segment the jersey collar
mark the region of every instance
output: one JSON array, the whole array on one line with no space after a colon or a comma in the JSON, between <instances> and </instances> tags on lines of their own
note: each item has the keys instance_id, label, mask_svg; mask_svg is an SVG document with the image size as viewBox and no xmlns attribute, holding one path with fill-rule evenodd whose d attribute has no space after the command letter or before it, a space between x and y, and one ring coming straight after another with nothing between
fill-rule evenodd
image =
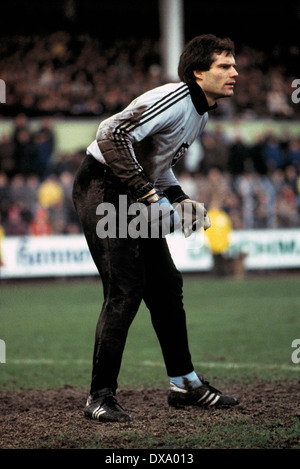
<instances>
[{"instance_id":1,"label":"jersey collar","mask_svg":"<svg viewBox=\"0 0 300 469\"><path fill-rule=\"evenodd\" d=\"M213 106L208 106L207 100L203 91L201 87L194 81L192 81L187 84L190 91L191 98L194 105L198 113L198 114L202 115L206 112L214 109L218 106L216 102Z\"/></svg>"}]
</instances>

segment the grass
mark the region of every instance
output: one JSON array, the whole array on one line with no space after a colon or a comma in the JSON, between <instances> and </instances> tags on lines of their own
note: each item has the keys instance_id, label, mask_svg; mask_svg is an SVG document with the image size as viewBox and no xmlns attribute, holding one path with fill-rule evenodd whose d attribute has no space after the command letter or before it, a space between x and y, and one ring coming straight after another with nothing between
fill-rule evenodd
<instances>
[{"instance_id":1,"label":"grass","mask_svg":"<svg viewBox=\"0 0 300 469\"><path fill-rule=\"evenodd\" d=\"M300 337L300 305L299 282L297 278L255 278L239 281L228 279L208 279L192 276L185 278L184 290L191 351L195 366L203 372L236 379L250 379L255 376L260 379L293 379L297 377L300 364L292 364L291 355L293 350L291 346L293 340ZM58 387L65 384L86 386L89 381L95 327L102 301L102 289L99 281L75 281L28 284L2 284L0 288L0 337L6 343L6 363L0 364L0 388L11 389L34 387ZM166 384L166 377L160 349L146 309L143 304L129 332L119 382L126 386L148 386Z\"/></svg>"},{"instance_id":2,"label":"grass","mask_svg":"<svg viewBox=\"0 0 300 469\"><path fill-rule=\"evenodd\" d=\"M299 281L297 277L255 277L242 280L205 278L192 275L184 277L184 288L190 344L195 368L210 378L217 386L218 380L250 383L257 379L267 382L284 380L299 381L300 364L294 364L291 359L293 339L300 338L300 304ZM95 327L102 301L102 289L100 281L92 279L30 283L1 283L0 288L0 338L6 343L6 363L0 363L0 391L15 391L29 389L59 388L66 385L88 387L90 381L91 365ZM166 420L155 426L150 423L156 418L153 408L145 422L138 419L129 426L91 426L85 436L77 435L78 422L70 422L69 428L47 436L41 430L40 447L48 449L57 447L92 449L123 448L128 450L152 448L161 451L165 449L241 449L250 448L264 449L299 448L299 414L279 421L276 417L263 421L241 413L224 415L212 418L195 415L192 420L187 413L168 414ZM158 342L151 325L149 313L143 304L128 334L119 381L120 388L133 387L139 388L167 386L168 382ZM37 442L28 440L25 448L37 447Z\"/></svg>"},{"instance_id":3,"label":"grass","mask_svg":"<svg viewBox=\"0 0 300 469\"><path fill-rule=\"evenodd\" d=\"M295 439L295 449L297 439L299 436L299 423L295 418L295 425L287 429L281 426L281 422L274 421L271 430L267 423L259 426L248 421L239 421L233 418L229 418L227 423L217 425L213 422L203 430L200 420L193 430L184 435L175 435L171 432L166 432L160 435L158 440L157 435L150 432L151 430L146 434L142 432L131 432L128 438L128 432L123 431L120 435L123 441L127 434L127 449L134 449L139 445L144 448L151 448L155 445L162 449L190 448L199 449L228 449L232 448L232 442L235 441L235 449L248 449L246 448L266 449L270 448L277 449L281 449L285 441Z\"/></svg>"}]
</instances>

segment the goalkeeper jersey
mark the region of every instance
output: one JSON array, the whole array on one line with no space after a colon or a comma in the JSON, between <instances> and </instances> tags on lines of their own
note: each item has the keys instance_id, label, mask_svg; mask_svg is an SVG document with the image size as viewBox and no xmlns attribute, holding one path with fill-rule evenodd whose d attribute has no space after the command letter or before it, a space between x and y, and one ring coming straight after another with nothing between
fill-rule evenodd
<instances>
[{"instance_id":1,"label":"goalkeeper jersey","mask_svg":"<svg viewBox=\"0 0 300 469\"><path fill-rule=\"evenodd\" d=\"M95 140L89 145L87 152L100 162L110 167L113 173L131 188L135 189L144 185L150 181L157 188L164 191L171 186L180 185L171 169L185 153L189 147L204 130L208 117L207 111L217 106L209 107L205 96L200 86L195 82L187 84L181 82L166 84L148 91L134 100L122 111L102 121L98 128Z\"/></svg>"}]
</instances>

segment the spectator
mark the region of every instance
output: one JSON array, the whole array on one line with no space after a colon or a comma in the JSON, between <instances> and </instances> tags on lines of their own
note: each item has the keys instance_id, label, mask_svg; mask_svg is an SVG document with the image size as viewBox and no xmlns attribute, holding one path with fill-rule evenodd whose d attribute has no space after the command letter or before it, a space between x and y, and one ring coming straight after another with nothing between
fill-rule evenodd
<instances>
[{"instance_id":1,"label":"spectator","mask_svg":"<svg viewBox=\"0 0 300 469\"><path fill-rule=\"evenodd\" d=\"M25 178L24 174L18 173L11 179L10 190L10 201L12 204L16 204L20 201L23 201L26 195Z\"/></svg>"},{"instance_id":2,"label":"spectator","mask_svg":"<svg viewBox=\"0 0 300 469\"><path fill-rule=\"evenodd\" d=\"M264 158L263 152L264 146L264 136L258 135L260 136L256 137L255 142L250 146L249 153L250 160L252 161L253 170L259 174L261 175L265 175L266 174L268 170L266 162Z\"/></svg>"},{"instance_id":3,"label":"spectator","mask_svg":"<svg viewBox=\"0 0 300 469\"><path fill-rule=\"evenodd\" d=\"M7 219L3 224L4 229L6 236L23 236L28 234L28 226L27 224L22 217L20 207L19 209L18 205L14 204L9 207L8 211L8 215Z\"/></svg>"},{"instance_id":4,"label":"spectator","mask_svg":"<svg viewBox=\"0 0 300 469\"><path fill-rule=\"evenodd\" d=\"M223 132L218 127L212 132L208 132L203 134L201 139L203 148L203 159L201 163L201 171L208 172L212 168L217 168L220 170L226 170L228 163L228 146L226 141L225 141Z\"/></svg>"},{"instance_id":5,"label":"spectator","mask_svg":"<svg viewBox=\"0 0 300 469\"><path fill-rule=\"evenodd\" d=\"M44 119L41 126L38 130L34 135L34 142L36 154L36 166L35 171L41 180L45 179L49 173L50 169L51 160L54 152L55 143L55 139L54 134L52 127L52 121L49 119Z\"/></svg>"},{"instance_id":6,"label":"spectator","mask_svg":"<svg viewBox=\"0 0 300 469\"><path fill-rule=\"evenodd\" d=\"M297 198L292 190L290 186L284 186L282 192L277 197L277 213L279 225L288 228L298 228L300 223L298 206L297 205Z\"/></svg>"},{"instance_id":7,"label":"spectator","mask_svg":"<svg viewBox=\"0 0 300 469\"><path fill-rule=\"evenodd\" d=\"M52 227L49 219L49 215L48 210L42 207L38 207L35 213L34 217L31 221L29 225L29 234L33 236L40 236L51 235L52 233Z\"/></svg>"},{"instance_id":8,"label":"spectator","mask_svg":"<svg viewBox=\"0 0 300 469\"><path fill-rule=\"evenodd\" d=\"M37 157L36 149L34 145L30 131L26 128L21 128L23 129L19 129L15 137L15 150L14 154L15 164L15 169L16 173L29 174L36 171Z\"/></svg>"},{"instance_id":9,"label":"spectator","mask_svg":"<svg viewBox=\"0 0 300 469\"><path fill-rule=\"evenodd\" d=\"M300 168L300 140L293 138L288 142L287 155L287 164L290 165L294 166L299 172Z\"/></svg>"},{"instance_id":10,"label":"spectator","mask_svg":"<svg viewBox=\"0 0 300 469\"><path fill-rule=\"evenodd\" d=\"M262 152L263 157L266 165L269 171L272 171L278 168L282 168L284 165L284 157L278 138L274 135L269 135L264 144Z\"/></svg>"},{"instance_id":11,"label":"spectator","mask_svg":"<svg viewBox=\"0 0 300 469\"><path fill-rule=\"evenodd\" d=\"M234 142L230 144L229 148L228 165L228 170L232 175L236 175L244 173L245 169L245 164L247 159L248 153L247 149L240 136L237 136L234 141Z\"/></svg>"},{"instance_id":12,"label":"spectator","mask_svg":"<svg viewBox=\"0 0 300 469\"><path fill-rule=\"evenodd\" d=\"M0 175L0 218L2 221L7 218L8 210L11 201L10 192L10 181L7 175L3 172L1 172Z\"/></svg>"},{"instance_id":13,"label":"spectator","mask_svg":"<svg viewBox=\"0 0 300 469\"><path fill-rule=\"evenodd\" d=\"M267 94L267 98L266 102L269 112L270 116L273 118L292 117L293 113L293 109L288 103L287 95L280 85L278 84L273 86L273 87Z\"/></svg>"},{"instance_id":14,"label":"spectator","mask_svg":"<svg viewBox=\"0 0 300 469\"><path fill-rule=\"evenodd\" d=\"M23 201L26 206L32 215L33 216L36 210L38 203L37 197L38 191L38 189L40 185L40 180L37 175L33 174L26 176L25 183Z\"/></svg>"},{"instance_id":15,"label":"spectator","mask_svg":"<svg viewBox=\"0 0 300 469\"><path fill-rule=\"evenodd\" d=\"M214 263L213 271L216 276L222 276L226 275L226 256L231 242L232 224L231 220L227 213L223 210L221 204L218 199L213 198L210 204L208 212L211 222L211 228L205 232L205 236L208 241L213 257Z\"/></svg>"},{"instance_id":16,"label":"spectator","mask_svg":"<svg viewBox=\"0 0 300 469\"><path fill-rule=\"evenodd\" d=\"M255 206L253 190L253 174L246 174L238 176L235 182L235 189L241 201L241 210L240 214L242 222L243 227L246 229L250 229L254 227L255 211Z\"/></svg>"},{"instance_id":17,"label":"spectator","mask_svg":"<svg viewBox=\"0 0 300 469\"><path fill-rule=\"evenodd\" d=\"M9 133L5 133L0 136L0 172L4 173L10 177L16 172L14 154L14 146L13 142Z\"/></svg>"},{"instance_id":18,"label":"spectator","mask_svg":"<svg viewBox=\"0 0 300 469\"><path fill-rule=\"evenodd\" d=\"M56 175L51 174L44 182L42 182L38 190L38 201L39 205L45 208L50 208L58 204L62 203L64 195L62 188L57 179Z\"/></svg>"}]
</instances>

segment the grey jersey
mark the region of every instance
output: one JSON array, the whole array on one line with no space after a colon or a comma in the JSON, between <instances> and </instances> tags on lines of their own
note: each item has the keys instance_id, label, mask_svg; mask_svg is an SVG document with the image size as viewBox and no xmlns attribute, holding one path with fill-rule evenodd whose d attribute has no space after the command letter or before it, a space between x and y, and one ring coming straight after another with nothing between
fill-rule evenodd
<instances>
[{"instance_id":1,"label":"grey jersey","mask_svg":"<svg viewBox=\"0 0 300 469\"><path fill-rule=\"evenodd\" d=\"M161 190L179 184L173 173L172 167L185 153L188 148L203 131L208 118L207 110L209 110L204 93L196 83L186 84L181 82L163 85L145 93L133 101L121 112L101 122L95 139L88 148L88 152L103 164L107 164L116 175L130 186L134 188L142 185L149 181Z\"/></svg>"}]
</instances>

